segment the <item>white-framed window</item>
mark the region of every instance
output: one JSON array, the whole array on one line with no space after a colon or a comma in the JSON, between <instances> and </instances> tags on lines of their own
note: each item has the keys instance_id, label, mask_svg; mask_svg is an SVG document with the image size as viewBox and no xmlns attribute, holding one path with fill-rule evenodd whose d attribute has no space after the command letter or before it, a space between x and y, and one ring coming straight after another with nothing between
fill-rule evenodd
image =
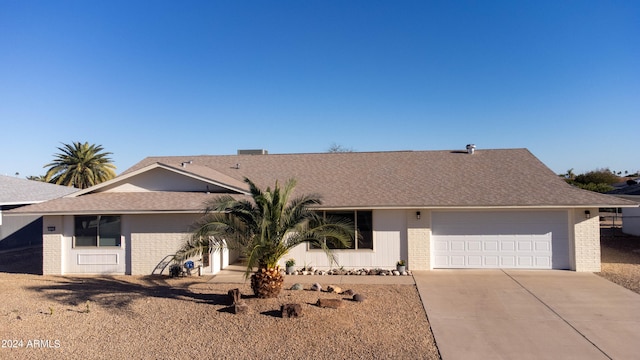
<instances>
[{"instance_id":1,"label":"white-framed window","mask_svg":"<svg viewBox=\"0 0 640 360\"><path fill-rule=\"evenodd\" d=\"M117 215L94 215L84 216L74 216L74 247L121 247L121 217Z\"/></svg>"},{"instance_id":2,"label":"white-framed window","mask_svg":"<svg viewBox=\"0 0 640 360\"><path fill-rule=\"evenodd\" d=\"M328 239L325 240L326 244L330 249L349 250L373 250L372 212L369 210L360 210L354 211L344 210L342 211L323 211L323 216L339 219L346 219L353 223L355 227L356 240L352 242L350 247L344 247ZM311 246L310 249L317 249L317 246Z\"/></svg>"}]
</instances>

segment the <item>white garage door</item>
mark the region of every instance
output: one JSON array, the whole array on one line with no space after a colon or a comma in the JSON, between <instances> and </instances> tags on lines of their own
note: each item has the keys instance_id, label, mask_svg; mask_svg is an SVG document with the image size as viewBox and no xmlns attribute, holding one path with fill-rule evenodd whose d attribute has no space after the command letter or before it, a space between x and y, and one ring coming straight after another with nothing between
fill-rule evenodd
<instances>
[{"instance_id":1,"label":"white garage door","mask_svg":"<svg viewBox=\"0 0 640 360\"><path fill-rule=\"evenodd\" d=\"M538 269L569 269L570 263L568 233L568 215L566 211L507 211L503 212L432 212L432 235L434 268L515 268Z\"/></svg>"}]
</instances>

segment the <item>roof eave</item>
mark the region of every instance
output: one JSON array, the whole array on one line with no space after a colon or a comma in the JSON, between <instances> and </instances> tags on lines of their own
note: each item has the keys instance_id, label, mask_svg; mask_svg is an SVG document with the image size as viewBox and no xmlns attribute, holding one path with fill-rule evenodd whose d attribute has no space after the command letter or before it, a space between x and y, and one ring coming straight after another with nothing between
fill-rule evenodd
<instances>
[{"instance_id":1,"label":"roof eave","mask_svg":"<svg viewBox=\"0 0 640 360\"><path fill-rule=\"evenodd\" d=\"M98 214L103 215L138 215L161 214L198 214L203 213L203 209L194 209L190 210L141 210L125 211L103 210L93 210L77 211L73 212L69 211L36 212L21 212L15 213L3 212L3 215L8 216L63 216L86 215L94 215Z\"/></svg>"}]
</instances>

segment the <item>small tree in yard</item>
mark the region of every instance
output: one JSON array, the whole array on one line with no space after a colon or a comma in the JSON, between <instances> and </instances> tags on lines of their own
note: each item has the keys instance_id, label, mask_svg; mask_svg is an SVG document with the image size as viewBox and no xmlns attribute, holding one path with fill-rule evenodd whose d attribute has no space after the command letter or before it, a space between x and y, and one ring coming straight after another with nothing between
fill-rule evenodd
<instances>
[{"instance_id":1,"label":"small tree in yard","mask_svg":"<svg viewBox=\"0 0 640 360\"><path fill-rule=\"evenodd\" d=\"M251 285L255 295L260 298L276 297L282 289L283 278L277 262L292 249L300 244L309 243L324 250L331 261L335 263L335 257L324 241L331 238L333 243L347 248L353 240L355 232L352 223L345 220L326 218L310 207L322 204L320 198L314 195L304 195L294 198L290 198L296 184L295 180L289 180L282 189L276 181L275 187L262 191L250 180L245 178L245 182L249 185L252 200L238 200L229 195L217 197L206 203L204 217L196 223L195 228L190 238L177 253L176 258L182 260L209 250L222 247L225 243L231 248L239 249L247 257L247 266L244 279L251 277Z\"/></svg>"}]
</instances>

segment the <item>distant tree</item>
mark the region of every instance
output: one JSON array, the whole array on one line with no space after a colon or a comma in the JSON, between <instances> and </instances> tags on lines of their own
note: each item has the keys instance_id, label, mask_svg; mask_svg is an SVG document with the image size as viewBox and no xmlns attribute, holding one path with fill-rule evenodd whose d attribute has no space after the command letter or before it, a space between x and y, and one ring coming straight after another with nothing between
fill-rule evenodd
<instances>
[{"instance_id":1,"label":"distant tree","mask_svg":"<svg viewBox=\"0 0 640 360\"><path fill-rule=\"evenodd\" d=\"M27 176L26 179L34 181L46 182L46 177L43 175L37 175L35 176Z\"/></svg>"},{"instance_id":2,"label":"distant tree","mask_svg":"<svg viewBox=\"0 0 640 360\"><path fill-rule=\"evenodd\" d=\"M333 142L327 150L327 152L332 153L354 152L353 148L347 148Z\"/></svg>"},{"instance_id":3,"label":"distant tree","mask_svg":"<svg viewBox=\"0 0 640 360\"><path fill-rule=\"evenodd\" d=\"M620 178L615 174L608 169L598 169L582 174L575 176L575 181L583 184L594 183L598 184L602 183L611 185L615 183L620 182Z\"/></svg>"},{"instance_id":4,"label":"distant tree","mask_svg":"<svg viewBox=\"0 0 640 360\"><path fill-rule=\"evenodd\" d=\"M568 183L583 189L604 193L615 189L610 185L615 183L620 182L620 178L613 172L608 169L597 169L583 174L576 175L573 179L565 175L565 181ZM571 168L568 173L572 170Z\"/></svg>"},{"instance_id":5,"label":"distant tree","mask_svg":"<svg viewBox=\"0 0 640 360\"><path fill-rule=\"evenodd\" d=\"M586 190L602 193L605 193L615 189L612 186L607 184L601 183L595 184L597 183L589 183L587 184L578 184L578 188L579 187Z\"/></svg>"},{"instance_id":6,"label":"distant tree","mask_svg":"<svg viewBox=\"0 0 640 360\"><path fill-rule=\"evenodd\" d=\"M103 146L87 143L74 142L71 144L65 144L57 149L61 152L54 155L54 161L44 166L49 168L45 176L45 180L51 183L79 188L83 189L111 179L115 177L115 167L109 157L112 153L104 151Z\"/></svg>"}]
</instances>

